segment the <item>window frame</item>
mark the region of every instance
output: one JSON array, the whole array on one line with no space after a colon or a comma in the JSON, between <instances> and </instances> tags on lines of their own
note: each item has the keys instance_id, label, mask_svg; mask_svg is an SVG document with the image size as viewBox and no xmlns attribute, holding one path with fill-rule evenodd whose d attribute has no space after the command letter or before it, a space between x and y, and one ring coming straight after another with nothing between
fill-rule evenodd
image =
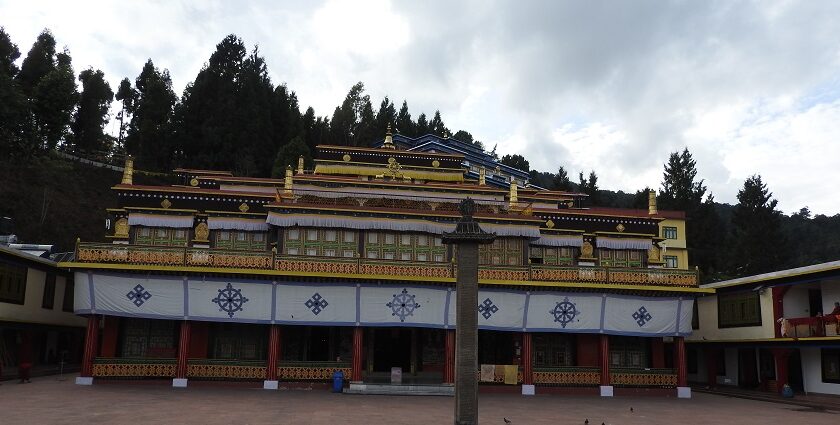
<instances>
[{"instance_id":1,"label":"window frame","mask_svg":"<svg viewBox=\"0 0 840 425\"><path fill-rule=\"evenodd\" d=\"M676 226L663 226L662 229L662 236L665 240L666 239L674 240L679 238L678 235L678 230Z\"/></svg>"},{"instance_id":2,"label":"window frame","mask_svg":"<svg viewBox=\"0 0 840 425\"><path fill-rule=\"evenodd\" d=\"M762 325L762 315L760 293L751 290L751 291L730 293L717 294L716 298L718 311L718 329L746 327L754 327ZM723 321L724 302L737 302L738 298L746 298L747 296L752 299L745 302L755 302L756 318L748 322L745 317L741 323L731 319Z\"/></svg>"},{"instance_id":3,"label":"window frame","mask_svg":"<svg viewBox=\"0 0 840 425\"><path fill-rule=\"evenodd\" d=\"M56 277L55 273L47 273L45 277L44 285L44 289L42 297L42 308L50 310L54 309L55 301Z\"/></svg>"},{"instance_id":4,"label":"window frame","mask_svg":"<svg viewBox=\"0 0 840 425\"><path fill-rule=\"evenodd\" d=\"M28 267L18 264L10 262L0 262L0 302L4 303L21 305L25 305L27 287ZM14 283L18 285L17 292L13 294L11 288L13 282L13 278L18 278Z\"/></svg>"},{"instance_id":5,"label":"window frame","mask_svg":"<svg viewBox=\"0 0 840 425\"><path fill-rule=\"evenodd\" d=\"M822 348L820 354L820 361L821 381L824 383L840 384L840 349L834 348ZM827 377L826 372L826 367L827 361L833 361L834 365L837 369L837 378Z\"/></svg>"}]
</instances>

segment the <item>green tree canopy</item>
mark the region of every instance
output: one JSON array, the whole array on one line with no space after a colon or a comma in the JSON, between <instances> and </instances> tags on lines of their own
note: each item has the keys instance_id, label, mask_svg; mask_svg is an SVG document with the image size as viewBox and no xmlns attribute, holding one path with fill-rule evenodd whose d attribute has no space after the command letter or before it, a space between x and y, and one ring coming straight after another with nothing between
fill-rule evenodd
<instances>
[{"instance_id":1,"label":"green tree canopy","mask_svg":"<svg viewBox=\"0 0 840 425\"><path fill-rule=\"evenodd\" d=\"M522 155L516 154L507 154L502 157L500 161L503 164L526 172L530 172L530 167L529 163Z\"/></svg>"},{"instance_id":2,"label":"green tree canopy","mask_svg":"<svg viewBox=\"0 0 840 425\"><path fill-rule=\"evenodd\" d=\"M747 179L737 196L739 203L736 205L732 219L732 235L733 249L731 253L730 274L737 276L750 275L772 271L783 268L785 258L785 240L781 231L781 212L776 209L777 203L759 175L754 175Z\"/></svg>"},{"instance_id":3,"label":"green tree canopy","mask_svg":"<svg viewBox=\"0 0 840 425\"><path fill-rule=\"evenodd\" d=\"M34 114L37 135L41 148L50 150L55 148L66 137L70 125L74 108L78 99L78 94L76 90L75 75L71 65L70 53L66 52L57 54L57 65L52 69L37 83L32 96L32 107Z\"/></svg>"},{"instance_id":4,"label":"green tree canopy","mask_svg":"<svg viewBox=\"0 0 840 425\"><path fill-rule=\"evenodd\" d=\"M414 128L415 126L408 109L407 102L404 100L400 109L396 117L395 127L394 131L400 134L410 137L415 137L416 133Z\"/></svg>"},{"instance_id":5,"label":"green tree canopy","mask_svg":"<svg viewBox=\"0 0 840 425\"><path fill-rule=\"evenodd\" d=\"M131 85L127 79L123 80L118 91L117 98L122 100L131 118L128 124L125 145L126 152L137 157L137 163L145 169L167 171L175 154L171 129L171 124L176 98L168 71L157 69L150 58L135 80L135 88L131 90Z\"/></svg>"},{"instance_id":6,"label":"green tree canopy","mask_svg":"<svg viewBox=\"0 0 840 425\"><path fill-rule=\"evenodd\" d=\"M272 178L281 178L285 176L285 171L288 167L297 168L298 160L300 156L304 157L305 167L310 168L312 165L312 160L311 153L302 137L294 137L291 141L280 148L275 158L271 174Z\"/></svg>"},{"instance_id":7,"label":"green tree canopy","mask_svg":"<svg viewBox=\"0 0 840 425\"><path fill-rule=\"evenodd\" d=\"M79 80L82 84L82 90L79 100L79 106L74 115L72 125L74 150L85 152L110 151L110 138L104 134L104 128L108 120L108 111L113 98L113 92L104 77L104 73L100 70L86 69L79 74Z\"/></svg>"}]
</instances>

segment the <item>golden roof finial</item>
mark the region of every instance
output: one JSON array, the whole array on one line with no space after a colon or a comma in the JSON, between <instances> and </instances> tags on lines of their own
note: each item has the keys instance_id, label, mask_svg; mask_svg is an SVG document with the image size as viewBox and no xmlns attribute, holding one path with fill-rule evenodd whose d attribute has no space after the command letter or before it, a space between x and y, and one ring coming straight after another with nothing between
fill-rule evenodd
<instances>
[{"instance_id":1,"label":"golden roof finial","mask_svg":"<svg viewBox=\"0 0 840 425\"><path fill-rule=\"evenodd\" d=\"M515 179L511 175L510 181L509 204L512 208L513 207L518 203L518 188Z\"/></svg>"},{"instance_id":2,"label":"golden roof finial","mask_svg":"<svg viewBox=\"0 0 840 425\"><path fill-rule=\"evenodd\" d=\"M293 173L291 165L288 165L285 173L284 186L284 192L288 194L292 194L293 190Z\"/></svg>"},{"instance_id":3,"label":"golden roof finial","mask_svg":"<svg viewBox=\"0 0 840 425\"><path fill-rule=\"evenodd\" d=\"M388 149L395 149L393 142L391 130L391 125L392 124L388 123L386 133L385 140L383 144L383 148Z\"/></svg>"},{"instance_id":4,"label":"golden roof finial","mask_svg":"<svg viewBox=\"0 0 840 425\"><path fill-rule=\"evenodd\" d=\"M299 174L304 174L304 156L302 155L300 155L298 159L297 171L296 174L301 175Z\"/></svg>"},{"instance_id":5,"label":"golden roof finial","mask_svg":"<svg viewBox=\"0 0 840 425\"><path fill-rule=\"evenodd\" d=\"M122 179L121 184L128 185L133 185L133 156L127 155L125 159L124 173Z\"/></svg>"},{"instance_id":6,"label":"golden roof finial","mask_svg":"<svg viewBox=\"0 0 840 425\"><path fill-rule=\"evenodd\" d=\"M658 213L657 209L657 205L656 194L655 190L651 189L649 192L649 215L655 215Z\"/></svg>"},{"instance_id":7,"label":"golden roof finial","mask_svg":"<svg viewBox=\"0 0 840 425\"><path fill-rule=\"evenodd\" d=\"M486 185L486 170L484 166L482 166L479 171L479 185Z\"/></svg>"}]
</instances>

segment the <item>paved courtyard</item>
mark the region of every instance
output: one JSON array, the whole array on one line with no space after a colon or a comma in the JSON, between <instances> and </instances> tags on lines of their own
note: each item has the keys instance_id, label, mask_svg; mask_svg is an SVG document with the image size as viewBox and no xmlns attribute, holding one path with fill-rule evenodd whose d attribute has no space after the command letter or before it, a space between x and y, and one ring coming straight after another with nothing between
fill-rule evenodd
<instances>
[{"instance_id":1,"label":"paved courtyard","mask_svg":"<svg viewBox=\"0 0 840 425\"><path fill-rule=\"evenodd\" d=\"M366 396L334 394L321 390L292 390L270 391L241 387L202 386L185 389L173 389L164 385L135 383L110 383L84 387L74 385L72 376L61 382L54 377L42 377L22 385L7 380L0 385L0 424L215 424L452 424L453 399L445 397ZM506 416L514 425L533 424L583 424L586 418L592 425L607 424L767 424L840 423L840 413L820 411L782 404L738 399L698 393L690 400L654 397L618 397L610 399L588 396L545 395L529 397L507 394L482 394L480 398L480 418L482 424L503 424Z\"/></svg>"}]
</instances>

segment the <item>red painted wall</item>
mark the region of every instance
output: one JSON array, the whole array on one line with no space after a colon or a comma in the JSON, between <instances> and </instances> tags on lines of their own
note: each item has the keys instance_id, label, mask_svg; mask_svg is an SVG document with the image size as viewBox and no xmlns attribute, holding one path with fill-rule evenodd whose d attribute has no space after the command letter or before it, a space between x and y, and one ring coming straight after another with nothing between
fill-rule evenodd
<instances>
[{"instance_id":1,"label":"red painted wall","mask_svg":"<svg viewBox=\"0 0 840 425\"><path fill-rule=\"evenodd\" d=\"M655 337L650 339L651 348L651 352L652 368L665 368L665 354L664 343L661 337Z\"/></svg>"},{"instance_id":2,"label":"red painted wall","mask_svg":"<svg viewBox=\"0 0 840 425\"><path fill-rule=\"evenodd\" d=\"M207 322L198 322L194 321L191 323L190 346L188 358L207 358L208 344L209 328Z\"/></svg>"},{"instance_id":3,"label":"red painted wall","mask_svg":"<svg viewBox=\"0 0 840 425\"><path fill-rule=\"evenodd\" d=\"M599 367L599 335L591 334L578 334L576 337L577 366L586 367Z\"/></svg>"},{"instance_id":4,"label":"red painted wall","mask_svg":"<svg viewBox=\"0 0 840 425\"><path fill-rule=\"evenodd\" d=\"M120 321L120 317L108 316L103 316L104 326L102 333L102 337L100 353L101 357L116 357L119 331Z\"/></svg>"}]
</instances>

